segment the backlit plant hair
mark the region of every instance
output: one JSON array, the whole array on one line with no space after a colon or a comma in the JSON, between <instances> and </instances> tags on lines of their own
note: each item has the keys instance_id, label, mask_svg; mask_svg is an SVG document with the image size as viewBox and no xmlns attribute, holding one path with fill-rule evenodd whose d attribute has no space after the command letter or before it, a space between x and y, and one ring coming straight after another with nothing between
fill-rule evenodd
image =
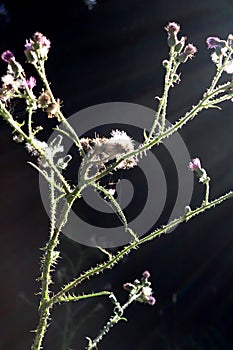
<instances>
[{"instance_id":1,"label":"backlit plant hair","mask_svg":"<svg viewBox=\"0 0 233 350\"><path fill-rule=\"evenodd\" d=\"M125 309L135 301L152 306L156 301L151 285L149 272L145 271L140 279L124 283L123 287L128 292L128 298L124 305L120 303L112 291L104 290L96 291L85 294L78 294L74 292L74 288L95 275L101 277L100 273L115 266L118 262L135 249L167 232L181 223L185 222L207 210L212 208L233 196L232 190L215 199L210 199L210 179L199 158L192 159L185 170L195 172L200 182L204 187L204 199L198 208L192 208L187 205L184 209L184 214L155 230L139 237L132 229L128 223L122 209L109 188L100 185L100 180L107 175L119 169L126 170L137 166L139 157L146 156L147 151L169 137L199 114L203 110L210 108L219 108L219 104L233 98L233 38L230 34L226 40L213 37L207 39L208 48L212 50L211 58L216 66L216 71L209 86L197 103L193 105L187 113L179 118L168 127L165 126L168 98L170 89L180 82L180 67L195 56L197 49L192 43L186 43L187 37L179 37L180 27L176 22L169 22L166 28L169 51L169 57L162 62L165 70L164 86L161 96L157 97L158 104L153 123L149 131L144 131L144 141L137 146L133 139L123 130L112 130L108 136L102 137L97 135L92 138L80 138L62 113L60 100L54 96L45 72L45 65L51 46L50 40L38 31L26 42L24 52L28 63L34 67L38 77L29 76L12 52L8 50L2 53L1 58L7 65L6 74L1 78L2 84L0 91L0 115L13 128L13 140L24 144L25 148L37 160L29 163L45 178L49 186L50 196L50 226L47 243L42 250L43 254L41 261L39 316L38 325L35 330L35 335L31 349L38 350L43 348L43 342L52 314L55 305L74 302L80 302L84 299L102 296L107 296L114 306L112 315L95 339L88 338L86 350L97 349L98 344L114 325L124 318ZM66 283L55 292L52 286L60 253L58 249L60 232L69 218L69 213L74 202L78 202L86 186L92 186L103 194L116 209L122 221L125 234L130 234L131 242L113 254L106 249L99 247L102 253L106 254L106 259L100 264L91 267ZM80 170L80 181L78 185L74 184L64 176L63 170L67 168L71 159L71 155L62 156L64 136L71 139L82 159ZM49 143L39 137L42 126L34 126L33 120L35 120L39 111L45 113L48 118L54 118L64 126L61 130L57 125L57 130L60 134ZM21 124L9 109L10 101L17 99L25 101L27 116ZM43 82L43 87L39 93L35 93L35 87L39 79ZM66 201L63 210L58 211L60 200ZM218 84L224 73L226 78L224 83Z\"/></svg>"}]
</instances>

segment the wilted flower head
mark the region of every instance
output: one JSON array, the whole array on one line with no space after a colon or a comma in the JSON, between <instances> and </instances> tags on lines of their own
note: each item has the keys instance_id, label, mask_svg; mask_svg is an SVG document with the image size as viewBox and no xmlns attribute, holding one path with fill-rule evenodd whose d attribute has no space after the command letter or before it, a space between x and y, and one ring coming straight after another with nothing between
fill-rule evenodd
<instances>
[{"instance_id":1,"label":"wilted flower head","mask_svg":"<svg viewBox=\"0 0 233 350\"><path fill-rule=\"evenodd\" d=\"M109 146L110 144L115 145L121 145L123 151L128 152L133 151L134 149L134 145L133 140L129 137L125 131L113 130L111 132L111 137L108 142Z\"/></svg>"},{"instance_id":2,"label":"wilted flower head","mask_svg":"<svg viewBox=\"0 0 233 350\"><path fill-rule=\"evenodd\" d=\"M58 114L60 110L60 104L58 99L56 102L53 102L49 104L46 110L46 111L48 114L48 118L52 118L56 117L59 118L58 115Z\"/></svg>"},{"instance_id":3,"label":"wilted flower head","mask_svg":"<svg viewBox=\"0 0 233 350\"><path fill-rule=\"evenodd\" d=\"M88 152L88 158L90 163L92 158L96 165L99 159L99 165L103 165L107 162L115 159L117 160L126 153L130 152L134 150L134 143L130 136L129 137L125 131L115 130L111 130L111 138L100 137L96 137L91 139L87 138L82 138L80 141L82 145ZM117 167L119 169L124 169L133 167L137 164L137 160L136 156L132 156L127 159L123 160Z\"/></svg>"},{"instance_id":4,"label":"wilted flower head","mask_svg":"<svg viewBox=\"0 0 233 350\"><path fill-rule=\"evenodd\" d=\"M21 85L19 80L16 80L14 76L10 74L3 75L1 79L3 83L3 88L9 90L17 90L20 86Z\"/></svg>"},{"instance_id":5,"label":"wilted flower head","mask_svg":"<svg viewBox=\"0 0 233 350\"><path fill-rule=\"evenodd\" d=\"M2 60L8 63L14 58L14 54L10 51L8 50L4 52L3 52L1 56Z\"/></svg>"},{"instance_id":6,"label":"wilted flower head","mask_svg":"<svg viewBox=\"0 0 233 350\"><path fill-rule=\"evenodd\" d=\"M42 92L40 96L38 98L38 103L40 108L47 108L51 102L51 98L49 93L46 91L44 92Z\"/></svg>"}]
</instances>

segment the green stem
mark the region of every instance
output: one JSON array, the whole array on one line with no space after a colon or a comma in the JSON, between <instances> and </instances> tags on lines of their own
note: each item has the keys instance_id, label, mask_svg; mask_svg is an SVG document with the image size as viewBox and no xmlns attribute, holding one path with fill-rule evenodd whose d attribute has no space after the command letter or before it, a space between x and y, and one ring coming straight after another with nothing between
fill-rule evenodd
<instances>
[{"instance_id":1,"label":"green stem","mask_svg":"<svg viewBox=\"0 0 233 350\"><path fill-rule=\"evenodd\" d=\"M71 135L71 137L73 141L76 145L77 146L81 156L84 157L85 157L85 153L80 142L80 140L76 132L75 131L67 121L62 112L60 110L57 112L58 120L62 122L67 130ZM35 64L34 66L41 78L45 86L47 91L48 91L50 96L53 103L57 103L57 102L53 94L48 81L47 78L44 65L44 61L40 61L40 65L38 66Z\"/></svg>"},{"instance_id":2,"label":"green stem","mask_svg":"<svg viewBox=\"0 0 233 350\"><path fill-rule=\"evenodd\" d=\"M181 217L175 219L166 225L139 239L139 241L134 241L128 245L123 248L119 253L112 257L107 261L103 263L92 268L78 277L66 285L50 299L49 304L50 305L54 304L59 302L60 298L72 289L85 280L96 274L98 274L106 269L110 269L120 261L125 255L129 254L132 250L145 243L167 232L181 223L185 222L189 220L193 217L202 213L206 210L212 208L226 200L233 197L233 191L230 192L220 197L189 212L185 215Z\"/></svg>"},{"instance_id":3,"label":"green stem","mask_svg":"<svg viewBox=\"0 0 233 350\"><path fill-rule=\"evenodd\" d=\"M175 75L179 65L178 63L175 63L174 47L171 47L170 52L170 59L166 76L165 77L165 82L164 93L162 98L163 100L162 115L161 122L160 133L161 135L164 131L166 118L167 107L169 90L173 86L174 82L173 80L174 76Z\"/></svg>"},{"instance_id":4,"label":"green stem","mask_svg":"<svg viewBox=\"0 0 233 350\"><path fill-rule=\"evenodd\" d=\"M233 83L232 81L221 86L210 92L207 91L197 105L193 106L191 110L188 112L176 122L173 124L161 134L150 140L149 136L146 142L133 151L124 155L117 161L108 166L100 173L84 181L84 186L87 186L92 183L96 182L109 173L115 169L117 165L121 163L123 160L136 155L141 154L145 151L150 149L154 146L158 144L164 139L169 137L175 132L182 128L185 124L191 120L204 109L208 109L208 104L211 105L211 101L210 99L222 92L227 91L232 87ZM227 94L220 97L216 102L222 102L231 99L233 94Z\"/></svg>"},{"instance_id":5,"label":"green stem","mask_svg":"<svg viewBox=\"0 0 233 350\"><path fill-rule=\"evenodd\" d=\"M203 202L207 205L209 202L209 197L210 187L209 182L210 184L210 179L208 176L205 182L204 182L206 190L205 193L205 202Z\"/></svg>"},{"instance_id":6,"label":"green stem","mask_svg":"<svg viewBox=\"0 0 233 350\"><path fill-rule=\"evenodd\" d=\"M22 138L22 139L29 143L30 139L25 133L24 133L19 124L15 121L10 113L6 108L4 104L0 101L0 114L3 118L5 120L11 125L15 132L16 131Z\"/></svg>"},{"instance_id":7,"label":"green stem","mask_svg":"<svg viewBox=\"0 0 233 350\"><path fill-rule=\"evenodd\" d=\"M137 300L140 295L140 293L130 297L128 301L122 306L118 303L117 302L116 309L117 307L119 308L119 312L115 312L113 316L112 315L106 324L100 332L98 336L93 340L89 341L89 344L86 349L88 350L97 349L97 345L110 330L112 328L120 321L122 320L126 320L123 316L124 312L129 305L136 300Z\"/></svg>"},{"instance_id":8,"label":"green stem","mask_svg":"<svg viewBox=\"0 0 233 350\"><path fill-rule=\"evenodd\" d=\"M127 230L128 226L128 224L125 216L120 206L113 196L102 186L96 183L94 183L93 186L94 187L100 191L104 193L104 194L111 202L116 209L122 222L123 223L126 230Z\"/></svg>"},{"instance_id":9,"label":"green stem","mask_svg":"<svg viewBox=\"0 0 233 350\"><path fill-rule=\"evenodd\" d=\"M60 220L59 224L57 228L53 225L53 218L51 221L51 225L50 238L46 247L44 256L42 260L42 277L41 275L42 285L41 298L39 310L39 322L33 344L32 345L31 350L38 350L42 349L42 343L47 327L50 314L50 310L52 305L51 300L49 293L49 285L51 282L51 273L52 265L54 264L56 255L55 249L59 242L59 235L62 228L65 224L70 210L76 197L74 196L69 202L65 204L62 211L62 216ZM55 205L54 201L51 205ZM53 211L54 215L55 217L55 211Z\"/></svg>"},{"instance_id":10,"label":"green stem","mask_svg":"<svg viewBox=\"0 0 233 350\"><path fill-rule=\"evenodd\" d=\"M61 350L66 350L68 349L69 341L68 342L69 336L69 332L71 317L71 305L69 302L66 306L66 308L65 313L66 311L65 318L65 322L64 327L62 331L62 343Z\"/></svg>"},{"instance_id":11,"label":"green stem","mask_svg":"<svg viewBox=\"0 0 233 350\"><path fill-rule=\"evenodd\" d=\"M59 303L62 302L78 301L81 300L95 297L104 296L112 294L112 292L106 291L102 291L100 292L94 292L89 294L85 294L76 296L74 295L70 295L66 297L62 297L59 299Z\"/></svg>"},{"instance_id":12,"label":"green stem","mask_svg":"<svg viewBox=\"0 0 233 350\"><path fill-rule=\"evenodd\" d=\"M208 92L210 92L214 90L218 82L221 77L222 73L223 73L225 68L227 64L231 58L232 54L233 51L231 47L228 47L229 51L229 53L227 57L225 58L224 63L225 64L220 64L220 65L217 69L217 71L214 77L208 90Z\"/></svg>"},{"instance_id":13,"label":"green stem","mask_svg":"<svg viewBox=\"0 0 233 350\"><path fill-rule=\"evenodd\" d=\"M32 130L32 116L33 112L32 108L28 108L28 134L30 139L34 138L33 137Z\"/></svg>"},{"instance_id":14,"label":"green stem","mask_svg":"<svg viewBox=\"0 0 233 350\"><path fill-rule=\"evenodd\" d=\"M36 149L40 156L45 158L48 163L50 167L55 173L61 182L66 192L66 193L70 193L71 191L70 187L68 183L60 172L51 160L46 154L42 148L41 149L32 137L31 139L31 136L26 134L21 128L19 124L15 121L10 113L6 108L4 104L0 101L0 115L2 115L3 119L7 121L9 125L13 128L13 130L19 134L25 142L29 143L34 149Z\"/></svg>"},{"instance_id":15,"label":"green stem","mask_svg":"<svg viewBox=\"0 0 233 350\"><path fill-rule=\"evenodd\" d=\"M161 98L159 98L159 104L154 120L147 139L151 139L158 124L160 117L162 111L162 113L160 131L161 134L164 131L165 121L167 106L168 94L170 89L173 85L173 78L178 68L179 64L175 64L174 59L174 49L172 46L170 49L170 54L168 65L166 69L166 74L164 80L164 90L163 94Z\"/></svg>"}]
</instances>

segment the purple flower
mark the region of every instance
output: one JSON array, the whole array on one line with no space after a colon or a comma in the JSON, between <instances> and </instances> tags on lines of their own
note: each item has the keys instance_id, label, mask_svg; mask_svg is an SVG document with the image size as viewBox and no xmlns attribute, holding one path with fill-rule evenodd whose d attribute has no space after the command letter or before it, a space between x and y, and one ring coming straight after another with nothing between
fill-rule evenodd
<instances>
[{"instance_id":1,"label":"purple flower","mask_svg":"<svg viewBox=\"0 0 233 350\"><path fill-rule=\"evenodd\" d=\"M8 50L4 52L3 52L1 56L2 60L8 63L14 58L14 54L10 51Z\"/></svg>"},{"instance_id":2,"label":"purple flower","mask_svg":"<svg viewBox=\"0 0 233 350\"><path fill-rule=\"evenodd\" d=\"M180 31L180 27L179 24L178 24L175 22L170 22L165 28L165 29L170 35L175 34L176 34Z\"/></svg>"},{"instance_id":3,"label":"purple flower","mask_svg":"<svg viewBox=\"0 0 233 350\"><path fill-rule=\"evenodd\" d=\"M195 158L191 160L188 166L188 169L191 171L196 171L201 169L201 163L199 158Z\"/></svg>"},{"instance_id":4,"label":"purple flower","mask_svg":"<svg viewBox=\"0 0 233 350\"><path fill-rule=\"evenodd\" d=\"M38 32L36 32L33 37L33 38L35 42L36 43L40 44L45 48L49 49L51 45L51 44L50 40L45 37L42 33Z\"/></svg>"},{"instance_id":5,"label":"purple flower","mask_svg":"<svg viewBox=\"0 0 233 350\"><path fill-rule=\"evenodd\" d=\"M143 273L143 277L146 279L148 279L150 276L150 272L148 271L144 271Z\"/></svg>"},{"instance_id":6,"label":"purple flower","mask_svg":"<svg viewBox=\"0 0 233 350\"><path fill-rule=\"evenodd\" d=\"M25 47L25 51L27 51L27 52L32 50L34 48L32 47L33 41L31 39L30 40L26 40L26 44L24 45Z\"/></svg>"},{"instance_id":7,"label":"purple flower","mask_svg":"<svg viewBox=\"0 0 233 350\"><path fill-rule=\"evenodd\" d=\"M206 41L207 45L208 45L208 49L215 49L219 46L222 47L226 46L226 42L217 37L208 37Z\"/></svg>"},{"instance_id":8,"label":"purple flower","mask_svg":"<svg viewBox=\"0 0 233 350\"><path fill-rule=\"evenodd\" d=\"M197 51L197 49L193 44L189 44L185 47L184 52L184 54L189 58L191 59Z\"/></svg>"},{"instance_id":9,"label":"purple flower","mask_svg":"<svg viewBox=\"0 0 233 350\"><path fill-rule=\"evenodd\" d=\"M36 85L36 79L35 78L31 76L27 81L26 79L26 83L28 87L28 88L32 90Z\"/></svg>"},{"instance_id":10,"label":"purple flower","mask_svg":"<svg viewBox=\"0 0 233 350\"><path fill-rule=\"evenodd\" d=\"M152 296L150 296L148 302L147 301L148 304L153 306L156 302L156 299Z\"/></svg>"},{"instance_id":11,"label":"purple flower","mask_svg":"<svg viewBox=\"0 0 233 350\"><path fill-rule=\"evenodd\" d=\"M168 46L171 47L175 46L178 42L177 35L180 30L180 25L174 22L170 22L164 29L167 31L168 35Z\"/></svg>"}]
</instances>

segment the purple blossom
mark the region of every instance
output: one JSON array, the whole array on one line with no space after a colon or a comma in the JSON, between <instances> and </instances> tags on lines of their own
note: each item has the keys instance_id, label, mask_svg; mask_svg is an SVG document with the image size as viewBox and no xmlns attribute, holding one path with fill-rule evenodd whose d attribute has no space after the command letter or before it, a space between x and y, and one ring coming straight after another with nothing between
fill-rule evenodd
<instances>
[{"instance_id":1,"label":"purple blossom","mask_svg":"<svg viewBox=\"0 0 233 350\"><path fill-rule=\"evenodd\" d=\"M147 303L148 303L148 304L153 306L156 302L156 299L152 296L150 296Z\"/></svg>"},{"instance_id":2,"label":"purple blossom","mask_svg":"<svg viewBox=\"0 0 233 350\"><path fill-rule=\"evenodd\" d=\"M27 51L27 52L32 50L34 48L32 47L33 41L31 39L30 40L26 40L26 44L24 45L25 47L25 51Z\"/></svg>"},{"instance_id":3,"label":"purple blossom","mask_svg":"<svg viewBox=\"0 0 233 350\"><path fill-rule=\"evenodd\" d=\"M150 276L150 272L148 271L144 271L143 273L143 277L146 279L148 279Z\"/></svg>"},{"instance_id":4,"label":"purple blossom","mask_svg":"<svg viewBox=\"0 0 233 350\"><path fill-rule=\"evenodd\" d=\"M191 171L196 171L201 169L201 163L199 158L195 158L191 160L188 166L188 169Z\"/></svg>"},{"instance_id":5,"label":"purple blossom","mask_svg":"<svg viewBox=\"0 0 233 350\"><path fill-rule=\"evenodd\" d=\"M221 47L223 43L224 43L226 42L217 37L208 37L206 41L207 45L208 45L208 49L216 49L217 47L217 46L221 45Z\"/></svg>"},{"instance_id":6,"label":"purple blossom","mask_svg":"<svg viewBox=\"0 0 233 350\"><path fill-rule=\"evenodd\" d=\"M36 79L35 78L31 76L27 81L26 79L26 83L28 87L28 88L32 90L36 85Z\"/></svg>"},{"instance_id":7,"label":"purple blossom","mask_svg":"<svg viewBox=\"0 0 233 350\"><path fill-rule=\"evenodd\" d=\"M50 48L51 44L50 40L48 39L44 36L43 37L41 41L42 46L48 49Z\"/></svg>"},{"instance_id":8,"label":"purple blossom","mask_svg":"<svg viewBox=\"0 0 233 350\"><path fill-rule=\"evenodd\" d=\"M45 37L42 33L38 32L36 32L33 37L33 38L35 42L35 43L40 44L45 48L49 49L51 45L51 44L50 40Z\"/></svg>"},{"instance_id":9,"label":"purple blossom","mask_svg":"<svg viewBox=\"0 0 233 350\"><path fill-rule=\"evenodd\" d=\"M185 55L189 58L191 59L197 51L197 49L193 44L189 44L185 47L184 51Z\"/></svg>"},{"instance_id":10,"label":"purple blossom","mask_svg":"<svg viewBox=\"0 0 233 350\"><path fill-rule=\"evenodd\" d=\"M3 52L1 56L2 60L8 63L14 58L14 54L10 51L8 50L4 52Z\"/></svg>"},{"instance_id":11,"label":"purple blossom","mask_svg":"<svg viewBox=\"0 0 233 350\"><path fill-rule=\"evenodd\" d=\"M180 30L180 25L175 22L170 22L165 28L165 29L170 35L177 34Z\"/></svg>"}]
</instances>

